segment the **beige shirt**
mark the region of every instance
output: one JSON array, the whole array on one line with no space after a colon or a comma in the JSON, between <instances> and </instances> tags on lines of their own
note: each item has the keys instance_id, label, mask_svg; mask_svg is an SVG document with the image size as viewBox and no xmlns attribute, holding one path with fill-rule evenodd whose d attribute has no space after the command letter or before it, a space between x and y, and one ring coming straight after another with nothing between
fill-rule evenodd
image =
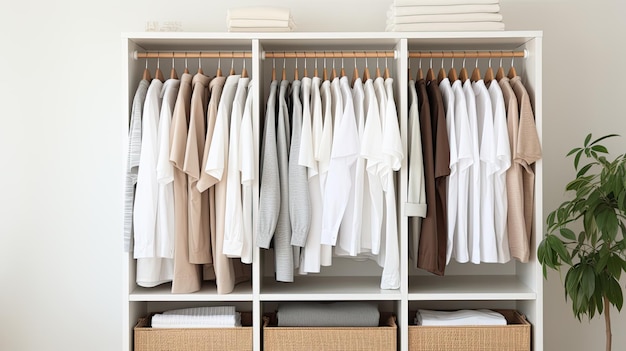
<instances>
[{"instance_id":1,"label":"beige shirt","mask_svg":"<svg viewBox=\"0 0 626 351\"><path fill-rule=\"evenodd\" d=\"M189 249L189 259L191 263L198 264L212 263L210 230L209 203L208 193L199 191L196 186L200 176L202 160L201 158L204 150L206 123L205 119L209 95L208 87L211 78L199 73L193 76L189 126L186 145L183 170L188 175L188 183Z\"/></svg>"},{"instance_id":2,"label":"beige shirt","mask_svg":"<svg viewBox=\"0 0 626 351\"><path fill-rule=\"evenodd\" d=\"M175 241L174 274L172 288L172 293L191 293L200 290L200 266L189 263L188 236L188 212L187 207L188 201L187 176L183 170L188 128L190 113L192 76L188 74L182 74L180 82L180 87L173 114L170 132L170 160L174 166L174 191L175 213Z\"/></svg>"},{"instance_id":3,"label":"beige shirt","mask_svg":"<svg viewBox=\"0 0 626 351\"><path fill-rule=\"evenodd\" d=\"M513 163L520 165L521 181L523 201L523 223L514 223L517 229L517 234L512 236L509 228L509 243L512 257L519 259L522 262L528 262L530 255L530 242L533 232L534 188L534 182L535 178L534 169L534 163L542 157L542 153L529 94L525 88L519 76L510 79L510 83L517 99L517 105L519 113L519 123L517 132L515 137L511 137L511 140L515 140L514 151L512 154Z\"/></svg>"}]
</instances>

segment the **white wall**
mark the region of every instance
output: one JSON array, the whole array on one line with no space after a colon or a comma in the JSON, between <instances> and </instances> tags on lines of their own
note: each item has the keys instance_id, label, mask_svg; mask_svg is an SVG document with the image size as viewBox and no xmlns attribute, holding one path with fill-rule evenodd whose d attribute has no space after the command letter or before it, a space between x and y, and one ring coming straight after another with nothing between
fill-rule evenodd
<instances>
[{"instance_id":1,"label":"white wall","mask_svg":"<svg viewBox=\"0 0 626 351\"><path fill-rule=\"evenodd\" d=\"M260 1L200 2L187 0L171 1L88 1L64 0L48 1L14 1L0 12L0 95L3 109L0 115L0 147L3 165L0 180L0 331L0 350L117 350L121 348L120 328L122 317L121 250L124 118L120 114L121 86L120 31L142 31L147 20L181 20L186 30L221 31L225 29L226 7L255 4ZM500 0L507 30L544 29L544 122L545 183L544 206L547 211L562 201L563 186L572 173L563 155L589 132L599 135L610 132L626 133L626 119L616 107L626 94L626 89L619 85L626 40L625 6L618 0L597 2ZM383 31L388 0L296 1L265 1L265 3L291 7L301 31ZM604 338L602 321L577 323L564 303L559 277L553 274L546 284L546 350L597 350ZM626 335L615 333L615 350L626 348ZM614 317L615 331L626 329L625 314ZM609 145L616 151L626 149L626 137ZM356 20L348 23L346 13Z\"/></svg>"}]
</instances>

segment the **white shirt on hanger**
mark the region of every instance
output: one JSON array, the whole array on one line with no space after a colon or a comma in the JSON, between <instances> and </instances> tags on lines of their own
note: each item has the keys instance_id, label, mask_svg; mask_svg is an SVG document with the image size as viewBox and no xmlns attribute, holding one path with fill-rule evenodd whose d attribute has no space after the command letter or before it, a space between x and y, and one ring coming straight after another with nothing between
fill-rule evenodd
<instances>
[{"instance_id":1,"label":"white shirt on hanger","mask_svg":"<svg viewBox=\"0 0 626 351\"><path fill-rule=\"evenodd\" d=\"M494 178L494 214L495 228L498 257L498 263L507 263L510 259L510 253L508 237L507 224L508 203L506 185L506 173L511 165L511 156L504 100L502 91L497 81L491 80L488 90L490 95L494 119L494 127L496 150L496 155L497 169Z\"/></svg>"},{"instance_id":2,"label":"white shirt on hanger","mask_svg":"<svg viewBox=\"0 0 626 351\"><path fill-rule=\"evenodd\" d=\"M331 86L330 81L326 80L321 84L320 91L322 106L322 118L323 124L322 129L322 133L319 146L316 150L316 158L318 165L321 193L322 197L322 203L324 202L325 192L330 162L333 139L333 116ZM320 263L323 266L330 266L332 263L332 245L321 244ZM321 241L321 232L320 239Z\"/></svg>"},{"instance_id":3,"label":"white shirt on hanger","mask_svg":"<svg viewBox=\"0 0 626 351\"><path fill-rule=\"evenodd\" d=\"M466 100L470 134L472 161L469 171L469 205L468 236L468 249L471 262L477 264L481 262L480 246L481 238L481 176L480 145L479 141L478 126L476 104L476 97L470 80L468 79L463 84L463 89Z\"/></svg>"},{"instance_id":4,"label":"white shirt on hanger","mask_svg":"<svg viewBox=\"0 0 626 351\"><path fill-rule=\"evenodd\" d=\"M253 224L253 208L254 204L253 193L253 186L254 182L257 178L258 162L258 133L253 122L253 109L254 85L252 80L250 80L242 118L239 142L239 169L241 173L242 211L243 219L242 223L243 229L243 241L241 257L241 262L248 264L252 263L253 255L253 237L254 233Z\"/></svg>"}]
</instances>

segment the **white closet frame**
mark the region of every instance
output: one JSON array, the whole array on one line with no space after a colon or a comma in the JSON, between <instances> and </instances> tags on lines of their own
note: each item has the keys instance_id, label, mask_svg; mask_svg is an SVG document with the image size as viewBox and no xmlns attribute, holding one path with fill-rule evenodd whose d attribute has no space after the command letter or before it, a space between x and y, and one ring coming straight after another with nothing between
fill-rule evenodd
<instances>
[{"instance_id":1,"label":"white closet frame","mask_svg":"<svg viewBox=\"0 0 626 351\"><path fill-rule=\"evenodd\" d=\"M430 276L410 267L408 255L408 221L404 211L408 178L407 161L405 156L397 184L400 243L401 285L399 290L379 290L379 270L368 276L355 262L335 259L332 269L323 274L298 277L293 284L275 283L271 276L272 261L264 250L254 249L252 282L238 285L232 294L218 295L214 287L205 284L201 291L191 294L171 294L168 285L150 289L137 287L135 283L135 264L131 254L124 255L123 313L122 318L123 350L133 350L133 327L140 316L173 307L215 304L234 304L241 310L253 312L254 351L261 351L261 316L281 301L311 301L366 300L379 302L382 309L396 313L398 318L398 350L408 351L409 311L419 307L430 308L514 308L525 314L532 325L532 350L543 351L543 277L535 254L538 243L543 234L542 195L542 160L536 163L534 236L531 245L530 263L511 262L503 265L453 264L447 268L445 277ZM528 50L528 58L515 60L515 66L531 96L540 140L542 135L542 31L501 31L497 32L414 32L222 33L147 32L122 34L122 119L127 123L133 96L147 61L133 58L134 51L252 51L251 65L246 67L255 83L254 120L257 126L264 113L271 61L262 59L262 51L289 51L338 50L353 51L376 50L383 51L396 50L398 59L390 59L395 86L395 95L405 154L407 149L408 83L407 71L409 66L408 51L477 50ZM207 75L213 74L217 60L203 59L202 68ZM168 76L171 59L160 59L161 70ZM188 59L191 74L195 73L198 59ZM417 72L416 59L411 59L411 75ZM156 59L148 59L153 77ZM241 59L234 59L237 71L241 71ZM177 71L182 74L183 64L177 58ZM439 69L440 59L433 59L433 69ZM473 69L474 60L468 58L467 69ZM312 59L308 59L309 75L313 72ZM222 59L222 68L228 67L230 59ZM429 60L423 60L421 65L427 69ZM256 199L259 191L257 184L254 189ZM511 63L505 58L505 69ZM369 64L373 76L372 62L370 58ZM363 66L358 67L362 75Z\"/></svg>"}]
</instances>

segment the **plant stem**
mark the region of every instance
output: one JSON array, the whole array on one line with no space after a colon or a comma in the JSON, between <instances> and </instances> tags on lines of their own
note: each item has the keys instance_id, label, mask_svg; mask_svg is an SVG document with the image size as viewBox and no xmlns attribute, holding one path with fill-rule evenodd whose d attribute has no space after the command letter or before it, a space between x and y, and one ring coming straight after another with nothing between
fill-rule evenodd
<instances>
[{"instance_id":1,"label":"plant stem","mask_svg":"<svg viewBox=\"0 0 626 351\"><path fill-rule=\"evenodd\" d=\"M607 296L605 295L603 296L604 308L605 325L606 333L606 351L611 351L612 341L611 325L610 316L610 304Z\"/></svg>"}]
</instances>

